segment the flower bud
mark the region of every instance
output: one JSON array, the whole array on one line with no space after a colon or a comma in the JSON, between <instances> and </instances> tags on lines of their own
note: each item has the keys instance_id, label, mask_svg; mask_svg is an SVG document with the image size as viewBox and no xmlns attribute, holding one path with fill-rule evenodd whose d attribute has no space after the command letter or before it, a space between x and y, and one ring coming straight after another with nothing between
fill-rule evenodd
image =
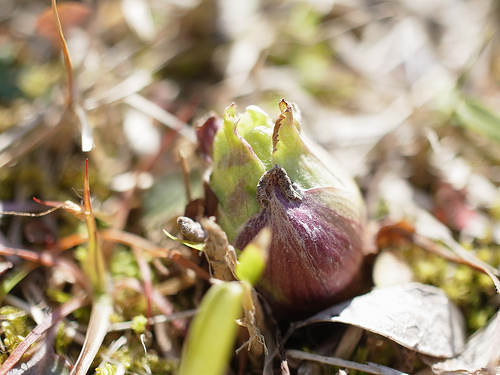
<instances>
[{"instance_id":1,"label":"flower bud","mask_svg":"<svg viewBox=\"0 0 500 375\"><path fill-rule=\"evenodd\" d=\"M365 221L365 208L357 186L330 158L323 150L302 136L299 123L294 118L294 108L282 99L280 106L281 113L274 126L266 114L256 107L249 107L245 113L236 118L234 105L226 110L223 127L215 135L213 150L213 168L209 184L219 200L218 220L230 240L237 248L242 249L266 226L273 231L266 268L258 286L259 291L266 297L278 319L293 319L302 317L326 307L340 298L355 280L362 262L362 237Z\"/></svg>"}]
</instances>

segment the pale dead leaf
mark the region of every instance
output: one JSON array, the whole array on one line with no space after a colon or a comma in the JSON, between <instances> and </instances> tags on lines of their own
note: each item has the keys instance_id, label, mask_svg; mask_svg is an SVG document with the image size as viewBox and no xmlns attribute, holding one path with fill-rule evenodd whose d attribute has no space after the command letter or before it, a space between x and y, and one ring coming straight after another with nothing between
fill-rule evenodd
<instances>
[{"instance_id":1,"label":"pale dead leaf","mask_svg":"<svg viewBox=\"0 0 500 375\"><path fill-rule=\"evenodd\" d=\"M379 287L385 287L407 283L414 281L414 277L413 272L408 264L399 252L387 250L383 250L376 258L373 270L373 276L374 284Z\"/></svg>"},{"instance_id":2,"label":"pale dead leaf","mask_svg":"<svg viewBox=\"0 0 500 375\"><path fill-rule=\"evenodd\" d=\"M129 26L143 42L150 42L156 37L156 29L154 23L153 18L149 4L146 0L122 0L122 11L126 21Z\"/></svg>"},{"instance_id":3,"label":"pale dead leaf","mask_svg":"<svg viewBox=\"0 0 500 375\"><path fill-rule=\"evenodd\" d=\"M461 374L473 374L490 373L488 367L489 365L497 366L500 358L500 349L495 344L495 337L498 327L500 314L491 319L488 325L478 331L469 338L463 352L454 358L439 362L432 366L432 370L437 374L448 374L452 373ZM500 375L500 367L496 367L495 373Z\"/></svg>"},{"instance_id":4,"label":"pale dead leaf","mask_svg":"<svg viewBox=\"0 0 500 375\"><path fill-rule=\"evenodd\" d=\"M407 284L375 289L369 293L356 297L350 301L330 308L302 322L297 326L302 326L318 322L337 322L356 326L385 337L405 347L430 356L449 358L454 356L461 352L464 346L465 336L465 330L463 318L457 307L452 303L441 289L433 286L416 283Z\"/></svg>"},{"instance_id":5,"label":"pale dead leaf","mask_svg":"<svg viewBox=\"0 0 500 375\"><path fill-rule=\"evenodd\" d=\"M152 156L157 154L161 147L161 134L159 130L155 125L152 118L144 113L134 108L127 108L124 114L123 125L124 134L126 137L133 151L134 151L140 156Z\"/></svg>"}]
</instances>

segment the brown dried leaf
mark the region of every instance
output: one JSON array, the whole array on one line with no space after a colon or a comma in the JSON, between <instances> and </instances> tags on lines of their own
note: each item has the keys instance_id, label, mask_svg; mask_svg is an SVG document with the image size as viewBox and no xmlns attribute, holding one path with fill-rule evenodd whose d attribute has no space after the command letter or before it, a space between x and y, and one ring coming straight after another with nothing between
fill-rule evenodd
<instances>
[{"instance_id":1,"label":"brown dried leaf","mask_svg":"<svg viewBox=\"0 0 500 375\"><path fill-rule=\"evenodd\" d=\"M200 222L207 235L207 239L204 247L204 251L211 266L214 277L226 281L230 281L235 280L234 271L236 263L236 255L232 246L230 246L225 233L215 221L213 218L205 218Z\"/></svg>"}]
</instances>

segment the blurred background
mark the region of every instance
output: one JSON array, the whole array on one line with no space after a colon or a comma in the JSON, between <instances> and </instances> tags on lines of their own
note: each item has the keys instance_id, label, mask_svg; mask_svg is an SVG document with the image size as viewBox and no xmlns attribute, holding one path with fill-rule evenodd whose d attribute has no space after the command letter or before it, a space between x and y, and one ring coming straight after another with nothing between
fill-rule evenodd
<instances>
[{"instance_id":1,"label":"blurred background","mask_svg":"<svg viewBox=\"0 0 500 375\"><path fill-rule=\"evenodd\" d=\"M278 113L277 102L282 98L297 103L302 112L306 132L337 156L353 176L365 177L388 160L410 161L403 172L424 190L430 186L428 172L446 175L441 177L459 190L466 186L465 176L455 176L445 155L437 155L432 138L451 153L466 154L470 162L481 169L485 178L496 185L500 177L490 162L499 160L497 143L500 139L497 117L499 61L497 28L498 20L497 2L484 0L392 1L194 1L143 0L60 2L60 15L74 70L74 96L83 113L73 121L61 121L67 80L49 1L2 1L0 16L0 159L3 200L24 199L33 195L54 199L60 194L74 198L84 157L89 156L94 167L94 192L102 203L134 187L141 191L153 188L164 176L178 169L177 152L182 149L193 170L199 169L198 162L191 158L195 141L193 127L210 109L220 114L233 101L243 110L249 104L259 105L274 118ZM81 121L90 128L96 148L87 156L81 153ZM90 140L85 131L83 143Z\"/></svg>"},{"instance_id":2,"label":"blurred background","mask_svg":"<svg viewBox=\"0 0 500 375\"><path fill-rule=\"evenodd\" d=\"M430 172L459 190L467 183L464 176L455 176L446 155L436 155L437 141L448 153L465 154L490 182L497 184L500 176L489 162L498 160L497 143L500 139L497 117L499 61L497 28L498 20L497 2L484 0L394 1L194 1L143 0L60 2L60 15L74 71L74 100L83 109L80 118L61 121L67 80L49 1L25 1L3 0L0 12L0 159L3 200L25 199L33 194L51 200L63 194L74 199L83 158L89 156L97 184L93 190L101 203L134 187L141 191L153 188L164 177L178 168L178 150L182 150L194 171L200 164L191 158L195 141L193 127L210 109L219 114L234 101L242 111L250 103L260 106L274 117L278 114L277 102L282 98L296 103L301 108L306 132L338 157L350 174L363 178L390 160L408 162L404 172L392 170L413 178L412 182L425 189L429 187ZM82 125L84 142L91 142L85 129L90 127L96 148L88 155L82 154Z\"/></svg>"},{"instance_id":3,"label":"blurred background","mask_svg":"<svg viewBox=\"0 0 500 375\"><path fill-rule=\"evenodd\" d=\"M464 246L486 249L485 261L498 262L500 199L500 114L500 57L498 0L320 0L316 1L284 0L112 0L69 2L59 1L59 13L72 64L74 114L65 113L68 94L68 79L49 1L1 0L0 15L0 202L3 211L39 212L46 208L32 201L33 196L49 201L81 200L85 157L89 158L90 178L94 209L104 226L135 233L158 244L167 243L162 228L175 232L174 218L183 213L187 201L202 196L202 176L207 166L197 153L195 127L210 110L220 115L234 101L242 113L246 105L258 105L276 119L279 99L295 102L301 110L304 131L333 154L361 186L372 220L418 220L424 210L445 225ZM5 245L43 248L80 229L78 221L62 211L39 218L2 216L0 239ZM469 322L471 330L482 326L497 308L488 300L496 294L490 285L475 303L489 308ZM455 300L469 300L470 290L455 290ZM181 160L191 182L187 192Z\"/></svg>"}]
</instances>

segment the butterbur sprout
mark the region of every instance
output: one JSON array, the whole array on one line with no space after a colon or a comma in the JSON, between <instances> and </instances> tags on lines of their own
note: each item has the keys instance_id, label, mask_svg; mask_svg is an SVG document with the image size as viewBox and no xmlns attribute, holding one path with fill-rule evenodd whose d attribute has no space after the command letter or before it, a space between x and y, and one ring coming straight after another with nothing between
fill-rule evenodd
<instances>
[{"instance_id":1,"label":"butterbur sprout","mask_svg":"<svg viewBox=\"0 0 500 375\"><path fill-rule=\"evenodd\" d=\"M237 117L234 104L226 109L223 124L218 130L213 141L213 166L209 185L219 200L217 219L236 248L242 249L265 227L271 228L272 236L266 268L257 288L271 306L275 317L281 320L290 320L305 317L343 298L356 280L363 260L362 241L365 224L365 207L357 185L335 163L325 151L302 135L299 124L294 117L294 108L283 100L279 103L281 114L274 124L264 112L255 106L247 108L246 112Z\"/></svg>"}]
</instances>

